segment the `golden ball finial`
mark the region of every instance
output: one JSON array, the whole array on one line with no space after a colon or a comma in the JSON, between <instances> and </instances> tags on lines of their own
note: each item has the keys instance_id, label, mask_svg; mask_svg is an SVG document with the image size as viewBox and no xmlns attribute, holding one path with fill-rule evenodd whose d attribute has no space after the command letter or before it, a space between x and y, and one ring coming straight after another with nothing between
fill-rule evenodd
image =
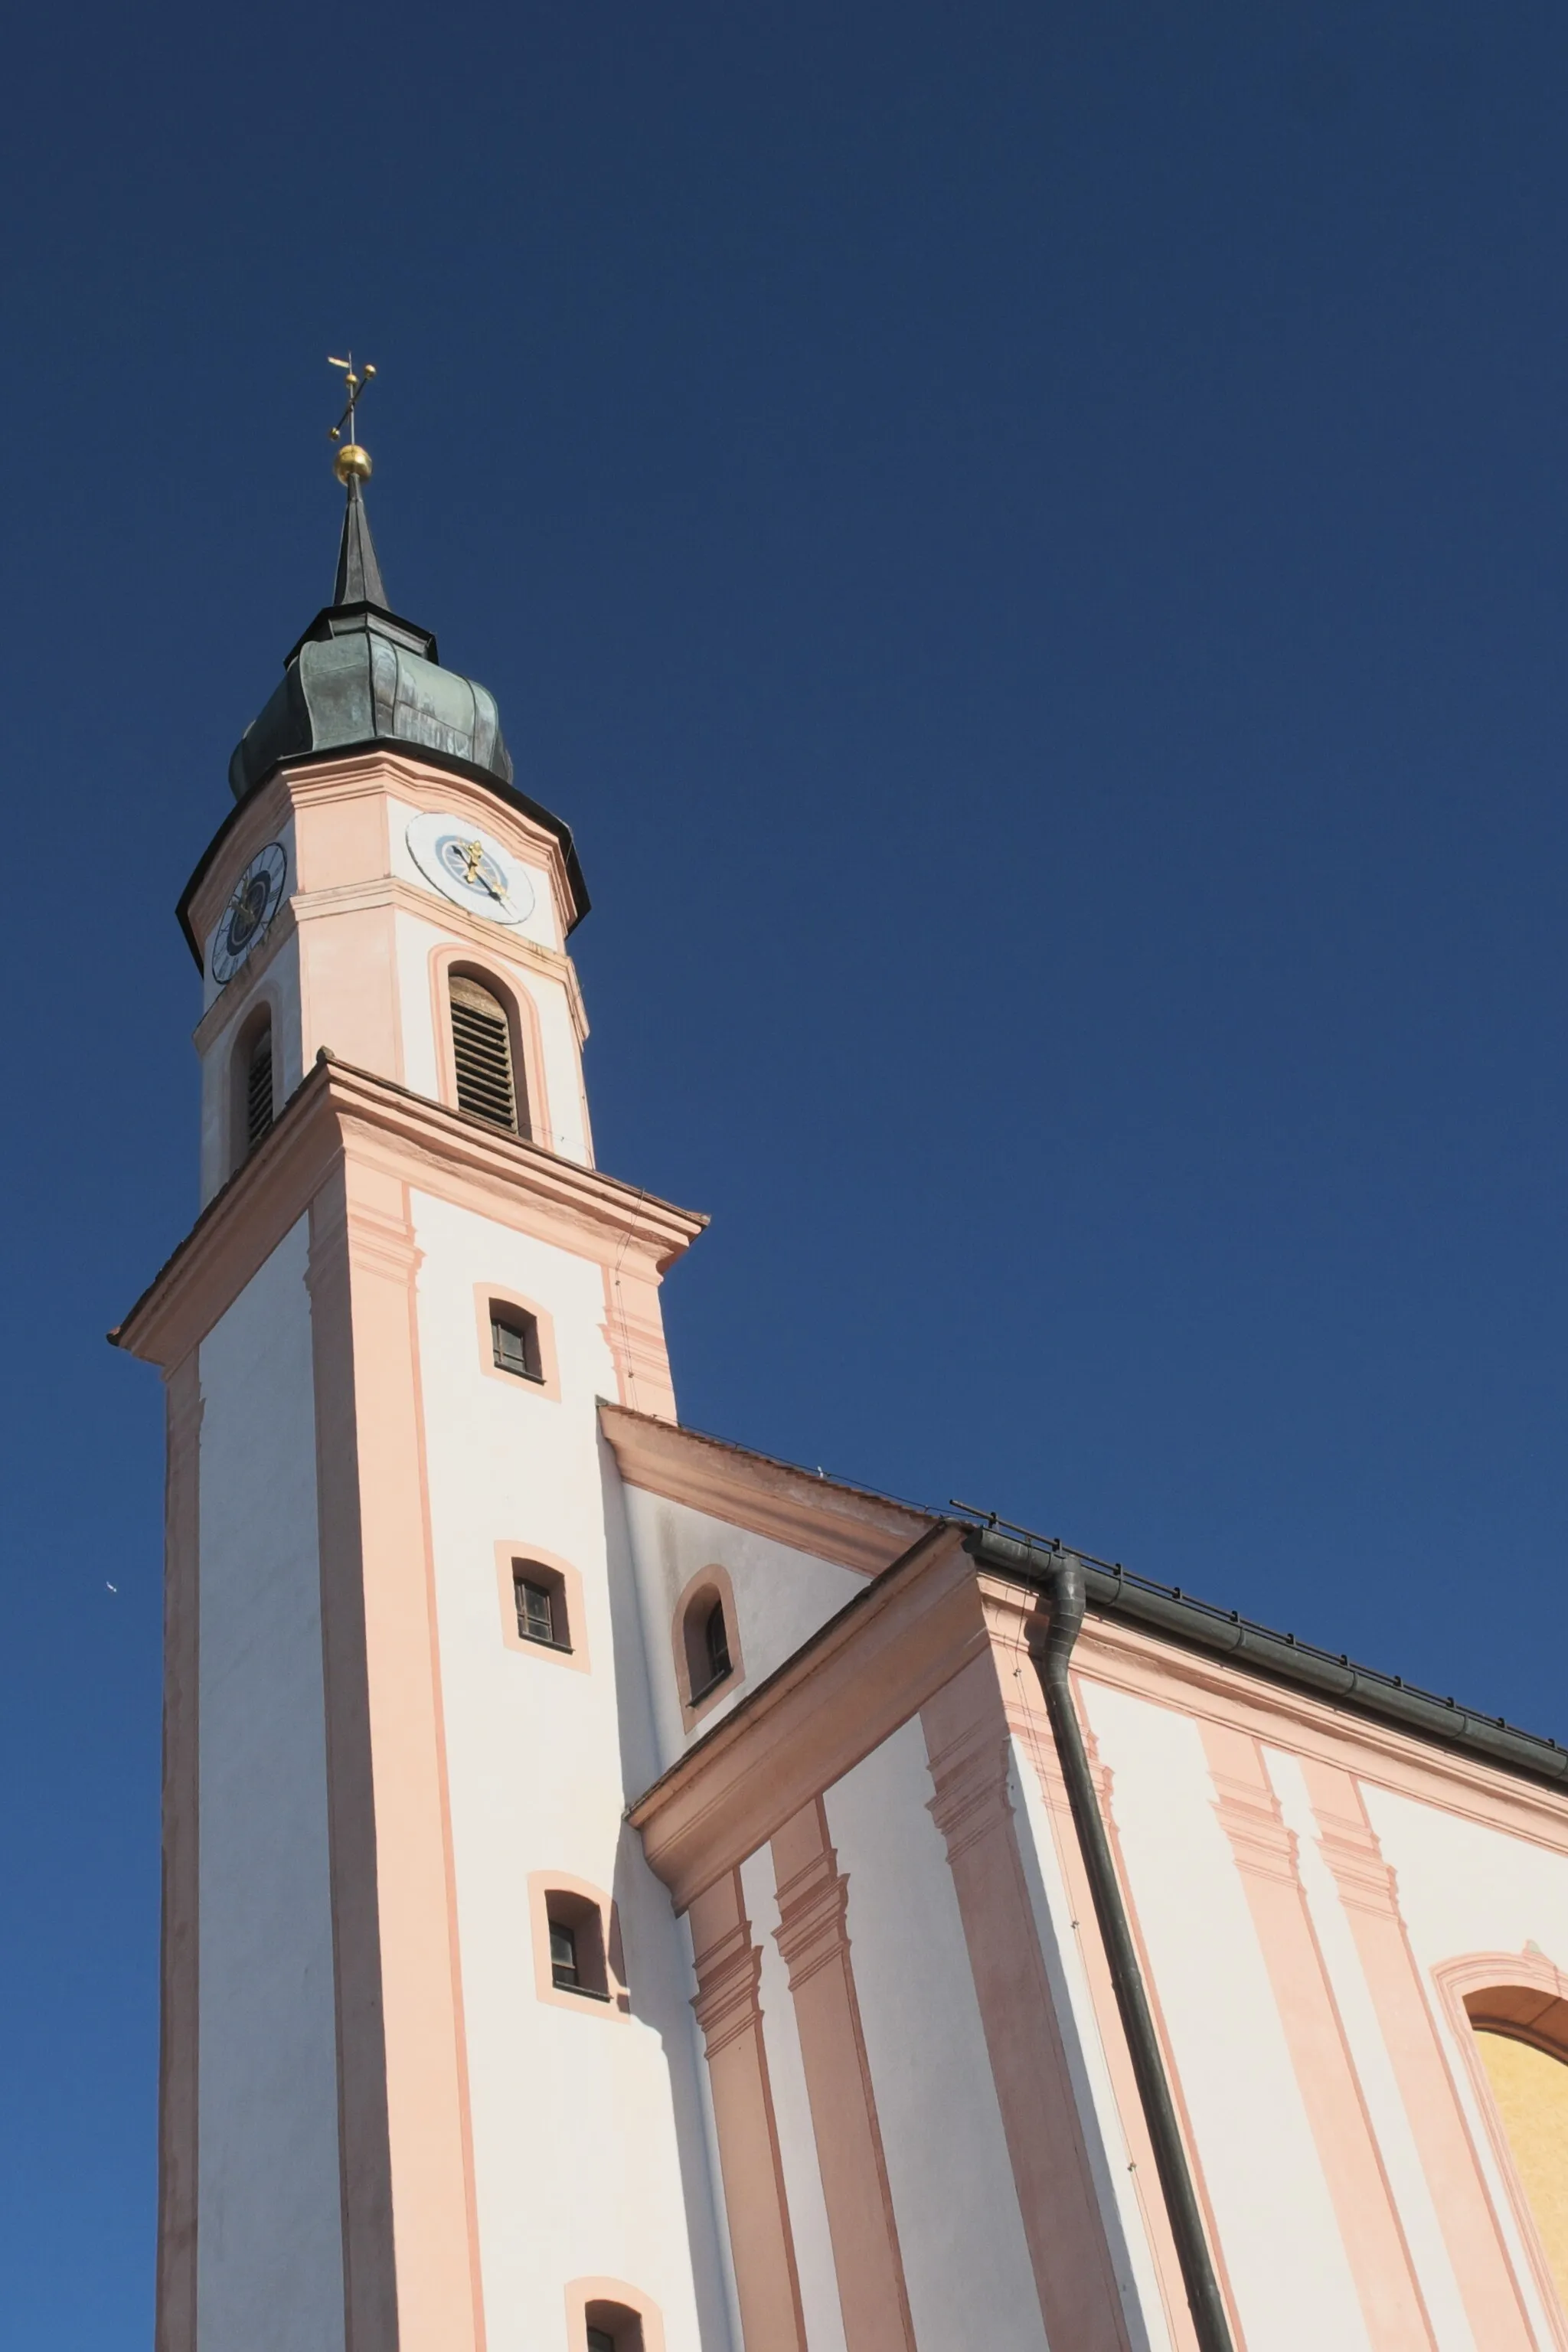
<instances>
[{"instance_id":1,"label":"golden ball finial","mask_svg":"<svg viewBox=\"0 0 1568 2352\"><path fill-rule=\"evenodd\" d=\"M363 483L370 478L373 468L370 455L365 448L354 442L348 442L338 449L334 457L334 472L339 481L346 486L352 478Z\"/></svg>"}]
</instances>

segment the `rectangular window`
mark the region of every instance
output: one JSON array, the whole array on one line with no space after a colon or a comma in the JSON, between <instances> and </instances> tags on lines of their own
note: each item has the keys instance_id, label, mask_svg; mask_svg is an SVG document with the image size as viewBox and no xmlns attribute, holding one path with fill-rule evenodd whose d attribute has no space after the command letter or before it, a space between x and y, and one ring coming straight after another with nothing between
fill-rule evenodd
<instances>
[{"instance_id":1,"label":"rectangular window","mask_svg":"<svg viewBox=\"0 0 1568 2352\"><path fill-rule=\"evenodd\" d=\"M563 1580L548 1572L514 1568L513 1585L519 1634L524 1639L570 1650L564 1602Z\"/></svg>"},{"instance_id":2,"label":"rectangular window","mask_svg":"<svg viewBox=\"0 0 1568 2352\"><path fill-rule=\"evenodd\" d=\"M572 1927L555 1919L550 1921L550 1941L552 1981L557 1989L580 1990L580 1983L575 1933Z\"/></svg>"},{"instance_id":3,"label":"rectangular window","mask_svg":"<svg viewBox=\"0 0 1568 2352\"><path fill-rule=\"evenodd\" d=\"M543 1378L537 1319L521 1309L496 1307L491 1312L493 1359L497 1368L540 1383Z\"/></svg>"}]
</instances>

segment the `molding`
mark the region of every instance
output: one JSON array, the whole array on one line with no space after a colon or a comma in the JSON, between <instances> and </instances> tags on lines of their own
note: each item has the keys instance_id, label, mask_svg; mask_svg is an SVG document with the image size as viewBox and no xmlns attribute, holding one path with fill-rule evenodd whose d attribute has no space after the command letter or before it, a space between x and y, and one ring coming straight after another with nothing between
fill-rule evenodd
<instances>
[{"instance_id":1,"label":"molding","mask_svg":"<svg viewBox=\"0 0 1568 2352\"><path fill-rule=\"evenodd\" d=\"M960 1547L962 1530L939 1524L706 1733L629 1810L628 1819L642 1833L645 1853L682 1911L725 1871L734 1868L880 1742L988 1644L973 1569Z\"/></svg>"},{"instance_id":2,"label":"molding","mask_svg":"<svg viewBox=\"0 0 1568 2352\"><path fill-rule=\"evenodd\" d=\"M605 1403L601 1405L601 1423L626 1483L872 1578L885 1570L939 1520L909 1506L659 1419Z\"/></svg>"},{"instance_id":3,"label":"molding","mask_svg":"<svg viewBox=\"0 0 1568 2352\"><path fill-rule=\"evenodd\" d=\"M346 798L384 789L389 781L417 792L446 793L459 809L479 811L493 827L501 819L519 828L532 845L545 848L563 936L589 911L590 903L570 828L540 804L487 770L433 750L392 745L379 739L359 746L330 747L319 752L294 754L279 762L228 814L205 849L177 903L176 915L199 970L203 964L202 941L216 913L205 913L210 895L205 887L223 848L248 840L259 813L277 798L298 805L312 799ZM195 915L197 898L202 900L205 919Z\"/></svg>"},{"instance_id":4,"label":"molding","mask_svg":"<svg viewBox=\"0 0 1568 2352\"><path fill-rule=\"evenodd\" d=\"M684 1731L689 1735L699 1721L745 1685L746 1675L732 1580L724 1565L712 1561L697 1571L682 1587L671 1616L670 1633L677 1689L680 1701ZM722 1605L731 1664L729 1672L693 1698L686 1620L705 1591Z\"/></svg>"},{"instance_id":5,"label":"molding","mask_svg":"<svg viewBox=\"0 0 1568 2352\"><path fill-rule=\"evenodd\" d=\"M1551 2331L1554 2352L1568 2348L1568 2311L1489 2074L1475 2039L1484 2031L1521 2042L1562 2063L1565 2053L1564 2029L1568 2027L1568 1982L1544 1956L1528 1949L1520 1953L1477 1953L1436 1964L1430 1971L1447 2024L1458 2048Z\"/></svg>"},{"instance_id":6,"label":"molding","mask_svg":"<svg viewBox=\"0 0 1568 2352\"><path fill-rule=\"evenodd\" d=\"M350 1159L588 1257L638 1270L651 1285L706 1227L707 1219L455 1110L430 1102L392 1081L342 1062L320 1057L259 1148L209 1202L193 1228L110 1339L143 1360L171 1364L198 1341L310 1203L337 1160Z\"/></svg>"}]
</instances>

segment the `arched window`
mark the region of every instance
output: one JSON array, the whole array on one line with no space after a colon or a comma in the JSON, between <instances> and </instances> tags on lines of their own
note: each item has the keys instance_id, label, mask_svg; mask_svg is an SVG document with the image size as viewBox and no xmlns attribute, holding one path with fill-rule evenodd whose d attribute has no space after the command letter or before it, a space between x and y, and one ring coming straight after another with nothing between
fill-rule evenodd
<instances>
[{"instance_id":1,"label":"arched window","mask_svg":"<svg viewBox=\"0 0 1568 2352\"><path fill-rule=\"evenodd\" d=\"M263 1008L243 1027L233 1055L231 1087L234 1166L237 1168L257 1149L273 1124L275 1113L273 1032L269 1009Z\"/></svg>"},{"instance_id":2,"label":"arched window","mask_svg":"<svg viewBox=\"0 0 1568 2352\"><path fill-rule=\"evenodd\" d=\"M587 2352L644 2352L645 2339L641 2315L624 2305L599 2298L586 2304L584 2312Z\"/></svg>"},{"instance_id":3,"label":"arched window","mask_svg":"<svg viewBox=\"0 0 1568 2352\"><path fill-rule=\"evenodd\" d=\"M493 991L466 973L453 972L448 984L457 1098L459 1108L514 1132L526 1131L526 1112L514 1055L511 1024L506 1007Z\"/></svg>"},{"instance_id":4,"label":"arched window","mask_svg":"<svg viewBox=\"0 0 1568 2352\"><path fill-rule=\"evenodd\" d=\"M1464 2001L1500 2126L1550 2274L1564 2305L1568 2308L1568 1998L1536 1988L1493 1986L1466 1992Z\"/></svg>"},{"instance_id":5,"label":"arched window","mask_svg":"<svg viewBox=\"0 0 1568 2352\"><path fill-rule=\"evenodd\" d=\"M689 1597L680 1622L686 1669L686 1696L689 1706L695 1707L733 1672L730 1630L723 1596L711 1583L706 1583Z\"/></svg>"}]
</instances>

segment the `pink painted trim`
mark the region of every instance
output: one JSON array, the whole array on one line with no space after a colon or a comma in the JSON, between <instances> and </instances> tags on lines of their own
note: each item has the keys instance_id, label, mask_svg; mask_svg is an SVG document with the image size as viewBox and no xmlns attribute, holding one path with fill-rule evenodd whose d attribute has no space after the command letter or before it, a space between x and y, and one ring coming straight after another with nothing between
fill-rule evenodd
<instances>
[{"instance_id":1,"label":"pink painted trim","mask_svg":"<svg viewBox=\"0 0 1568 2352\"><path fill-rule=\"evenodd\" d=\"M746 1677L732 1580L721 1563L712 1563L699 1570L683 1587L671 1617L671 1641L677 1687L680 1700L683 1727L689 1733L701 1718L743 1686ZM700 1604L705 1606L713 1599L722 1602L731 1661L731 1672L694 1701L690 1692L688 1622Z\"/></svg>"},{"instance_id":2,"label":"pink painted trim","mask_svg":"<svg viewBox=\"0 0 1568 2352\"><path fill-rule=\"evenodd\" d=\"M601 1329L615 1363L619 1401L639 1413L673 1424L676 1415L675 1398L657 1285L643 1268L619 1252L602 1267L606 1318Z\"/></svg>"},{"instance_id":3,"label":"pink painted trim","mask_svg":"<svg viewBox=\"0 0 1568 2352\"><path fill-rule=\"evenodd\" d=\"M1433 2352L1436 2340L1299 1874L1295 1836L1286 1824L1258 1741L1242 1731L1207 1722L1200 1727L1215 1794L1214 1809L1230 1843L1370 2339L1380 2352Z\"/></svg>"},{"instance_id":4,"label":"pink painted trim","mask_svg":"<svg viewBox=\"0 0 1568 2352\"><path fill-rule=\"evenodd\" d=\"M591 2321L603 2325L605 2315L594 2313L593 2306L597 2304L617 2306L634 2315L640 2323L641 2343L637 2352L664 2352L665 2336L661 2314L651 2299L626 2281L602 2276L575 2279L565 2286L568 2352L586 2352L586 2329Z\"/></svg>"},{"instance_id":5,"label":"pink painted trim","mask_svg":"<svg viewBox=\"0 0 1568 2352\"><path fill-rule=\"evenodd\" d=\"M522 1540L500 1542L494 1547L504 1646L517 1654L584 1674L591 1672L585 1603L581 1572L565 1559ZM513 1569L531 1563L552 1571L561 1579L571 1648L560 1649L524 1636L518 1631Z\"/></svg>"},{"instance_id":6,"label":"pink painted trim","mask_svg":"<svg viewBox=\"0 0 1568 2352\"><path fill-rule=\"evenodd\" d=\"M843 2319L847 2352L917 2352L846 1927L847 1880L839 1873L820 1795L776 1830L772 1842L780 1916L774 1937L788 1970Z\"/></svg>"},{"instance_id":7,"label":"pink painted trim","mask_svg":"<svg viewBox=\"0 0 1568 2352\"><path fill-rule=\"evenodd\" d=\"M695 1900L689 1915L698 1991L691 2004L703 2035L742 2327L747 2352L806 2352L805 2334L759 1996L762 1954L752 1938L740 1874L731 1870Z\"/></svg>"},{"instance_id":8,"label":"pink painted trim","mask_svg":"<svg viewBox=\"0 0 1568 2352\"><path fill-rule=\"evenodd\" d=\"M196 2352L199 2205L198 2082L199 2034L199 1435L202 1410L197 1356L194 1352L169 1375L166 1391L167 1453L165 1507L164 1686L163 1778L163 1889L159 2099L159 2163L155 2352Z\"/></svg>"},{"instance_id":9,"label":"pink painted trim","mask_svg":"<svg viewBox=\"0 0 1568 2352\"><path fill-rule=\"evenodd\" d=\"M1130 2338L1056 2006L1024 1876L1008 1785L1008 1728L993 1656L982 1656L928 1701L921 1715L934 1794L928 1808L943 1836L1047 2338L1079 2352L1130 2352Z\"/></svg>"},{"instance_id":10,"label":"pink painted trim","mask_svg":"<svg viewBox=\"0 0 1568 2352\"><path fill-rule=\"evenodd\" d=\"M566 1873L548 1870L531 1873L527 1881L536 1996L542 2002L602 2021L624 2021L630 2013L631 2003L626 1979L618 1911L612 1898L591 1883ZM607 2000L597 2000L590 1994L557 1988L553 1981L550 1948L548 1902L553 1894L570 1896L596 1914L605 1967Z\"/></svg>"},{"instance_id":11,"label":"pink painted trim","mask_svg":"<svg viewBox=\"0 0 1568 2352\"><path fill-rule=\"evenodd\" d=\"M547 1149L554 1148L545 1077L542 1039L537 1007L530 992L497 953L498 970L463 946L443 943L431 950L428 961L440 1100L456 1110L458 1100L449 992L450 981L457 973L475 980L495 995L506 1012L510 1031L515 1076L521 1076L519 1133Z\"/></svg>"},{"instance_id":12,"label":"pink painted trim","mask_svg":"<svg viewBox=\"0 0 1568 2352\"><path fill-rule=\"evenodd\" d=\"M1173 2352L1199 2352L1137 2084L1094 1911L1093 1899L1051 1726L1027 1644L1028 1626L1014 1608L993 1609L989 1591L984 1596L1007 1725L1037 1776L1089 1991L1093 2025L1102 2051L1125 2143L1131 2183ZM1110 1773L1099 1762L1092 1731L1084 1726L1085 1747L1098 1780L1107 1831L1124 1876L1110 1803ZM1205 2205L1211 2245L1215 2235Z\"/></svg>"},{"instance_id":13,"label":"pink painted trim","mask_svg":"<svg viewBox=\"0 0 1568 2352\"><path fill-rule=\"evenodd\" d=\"M1476 2046L1475 2032L1483 2029L1521 2041L1561 2061L1568 2061L1568 1981L1543 1955L1527 1952L1470 1954L1437 1965L1430 1971L1481 2115L1558 2351L1568 2352L1568 2312L1540 2232L1486 2067Z\"/></svg>"},{"instance_id":14,"label":"pink painted trim","mask_svg":"<svg viewBox=\"0 0 1568 2352\"><path fill-rule=\"evenodd\" d=\"M824 1478L734 1444L671 1425L668 1420L604 1404L600 1420L626 1483L870 1577L887 1568L935 1523L927 1515L836 1480Z\"/></svg>"},{"instance_id":15,"label":"pink painted trim","mask_svg":"<svg viewBox=\"0 0 1568 2352\"><path fill-rule=\"evenodd\" d=\"M708 1221L597 1171L453 1113L366 1070L333 1060L313 1066L284 1119L236 1179L206 1205L192 1232L112 1336L117 1343L142 1360L171 1366L198 1341L331 1178L344 1151L444 1201L597 1263L636 1268L656 1303L659 1276L703 1230Z\"/></svg>"},{"instance_id":16,"label":"pink painted trim","mask_svg":"<svg viewBox=\"0 0 1568 2352\"><path fill-rule=\"evenodd\" d=\"M331 1195L313 1205L310 1284L318 1368L318 1480L322 1517L323 1636L327 1654L329 1800L338 1962L346 2263L353 2352L395 2338L403 2352L478 2352L483 2342L466 2060L417 1348L416 1283L418 1262L403 1179L349 1153Z\"/></svg>"},{"instance_id":17,"label":"pink painted trim","mask_svg":"<svg viewBox=\"0 0 1568 2352\"><path fill-rule=\"evenodd\" d=\"M499 1381L517 1397L560 1402L561 1390L552 1318L548 1310L536 1301L493 1284L479 1283L473 1287L479 1344L479 1367L482 1373ZM496 1365L491 1326L491 1304L514 1307L532 1317L538 1328L542 1378L536 1381Z\"/></svg>"}]
</instances>

